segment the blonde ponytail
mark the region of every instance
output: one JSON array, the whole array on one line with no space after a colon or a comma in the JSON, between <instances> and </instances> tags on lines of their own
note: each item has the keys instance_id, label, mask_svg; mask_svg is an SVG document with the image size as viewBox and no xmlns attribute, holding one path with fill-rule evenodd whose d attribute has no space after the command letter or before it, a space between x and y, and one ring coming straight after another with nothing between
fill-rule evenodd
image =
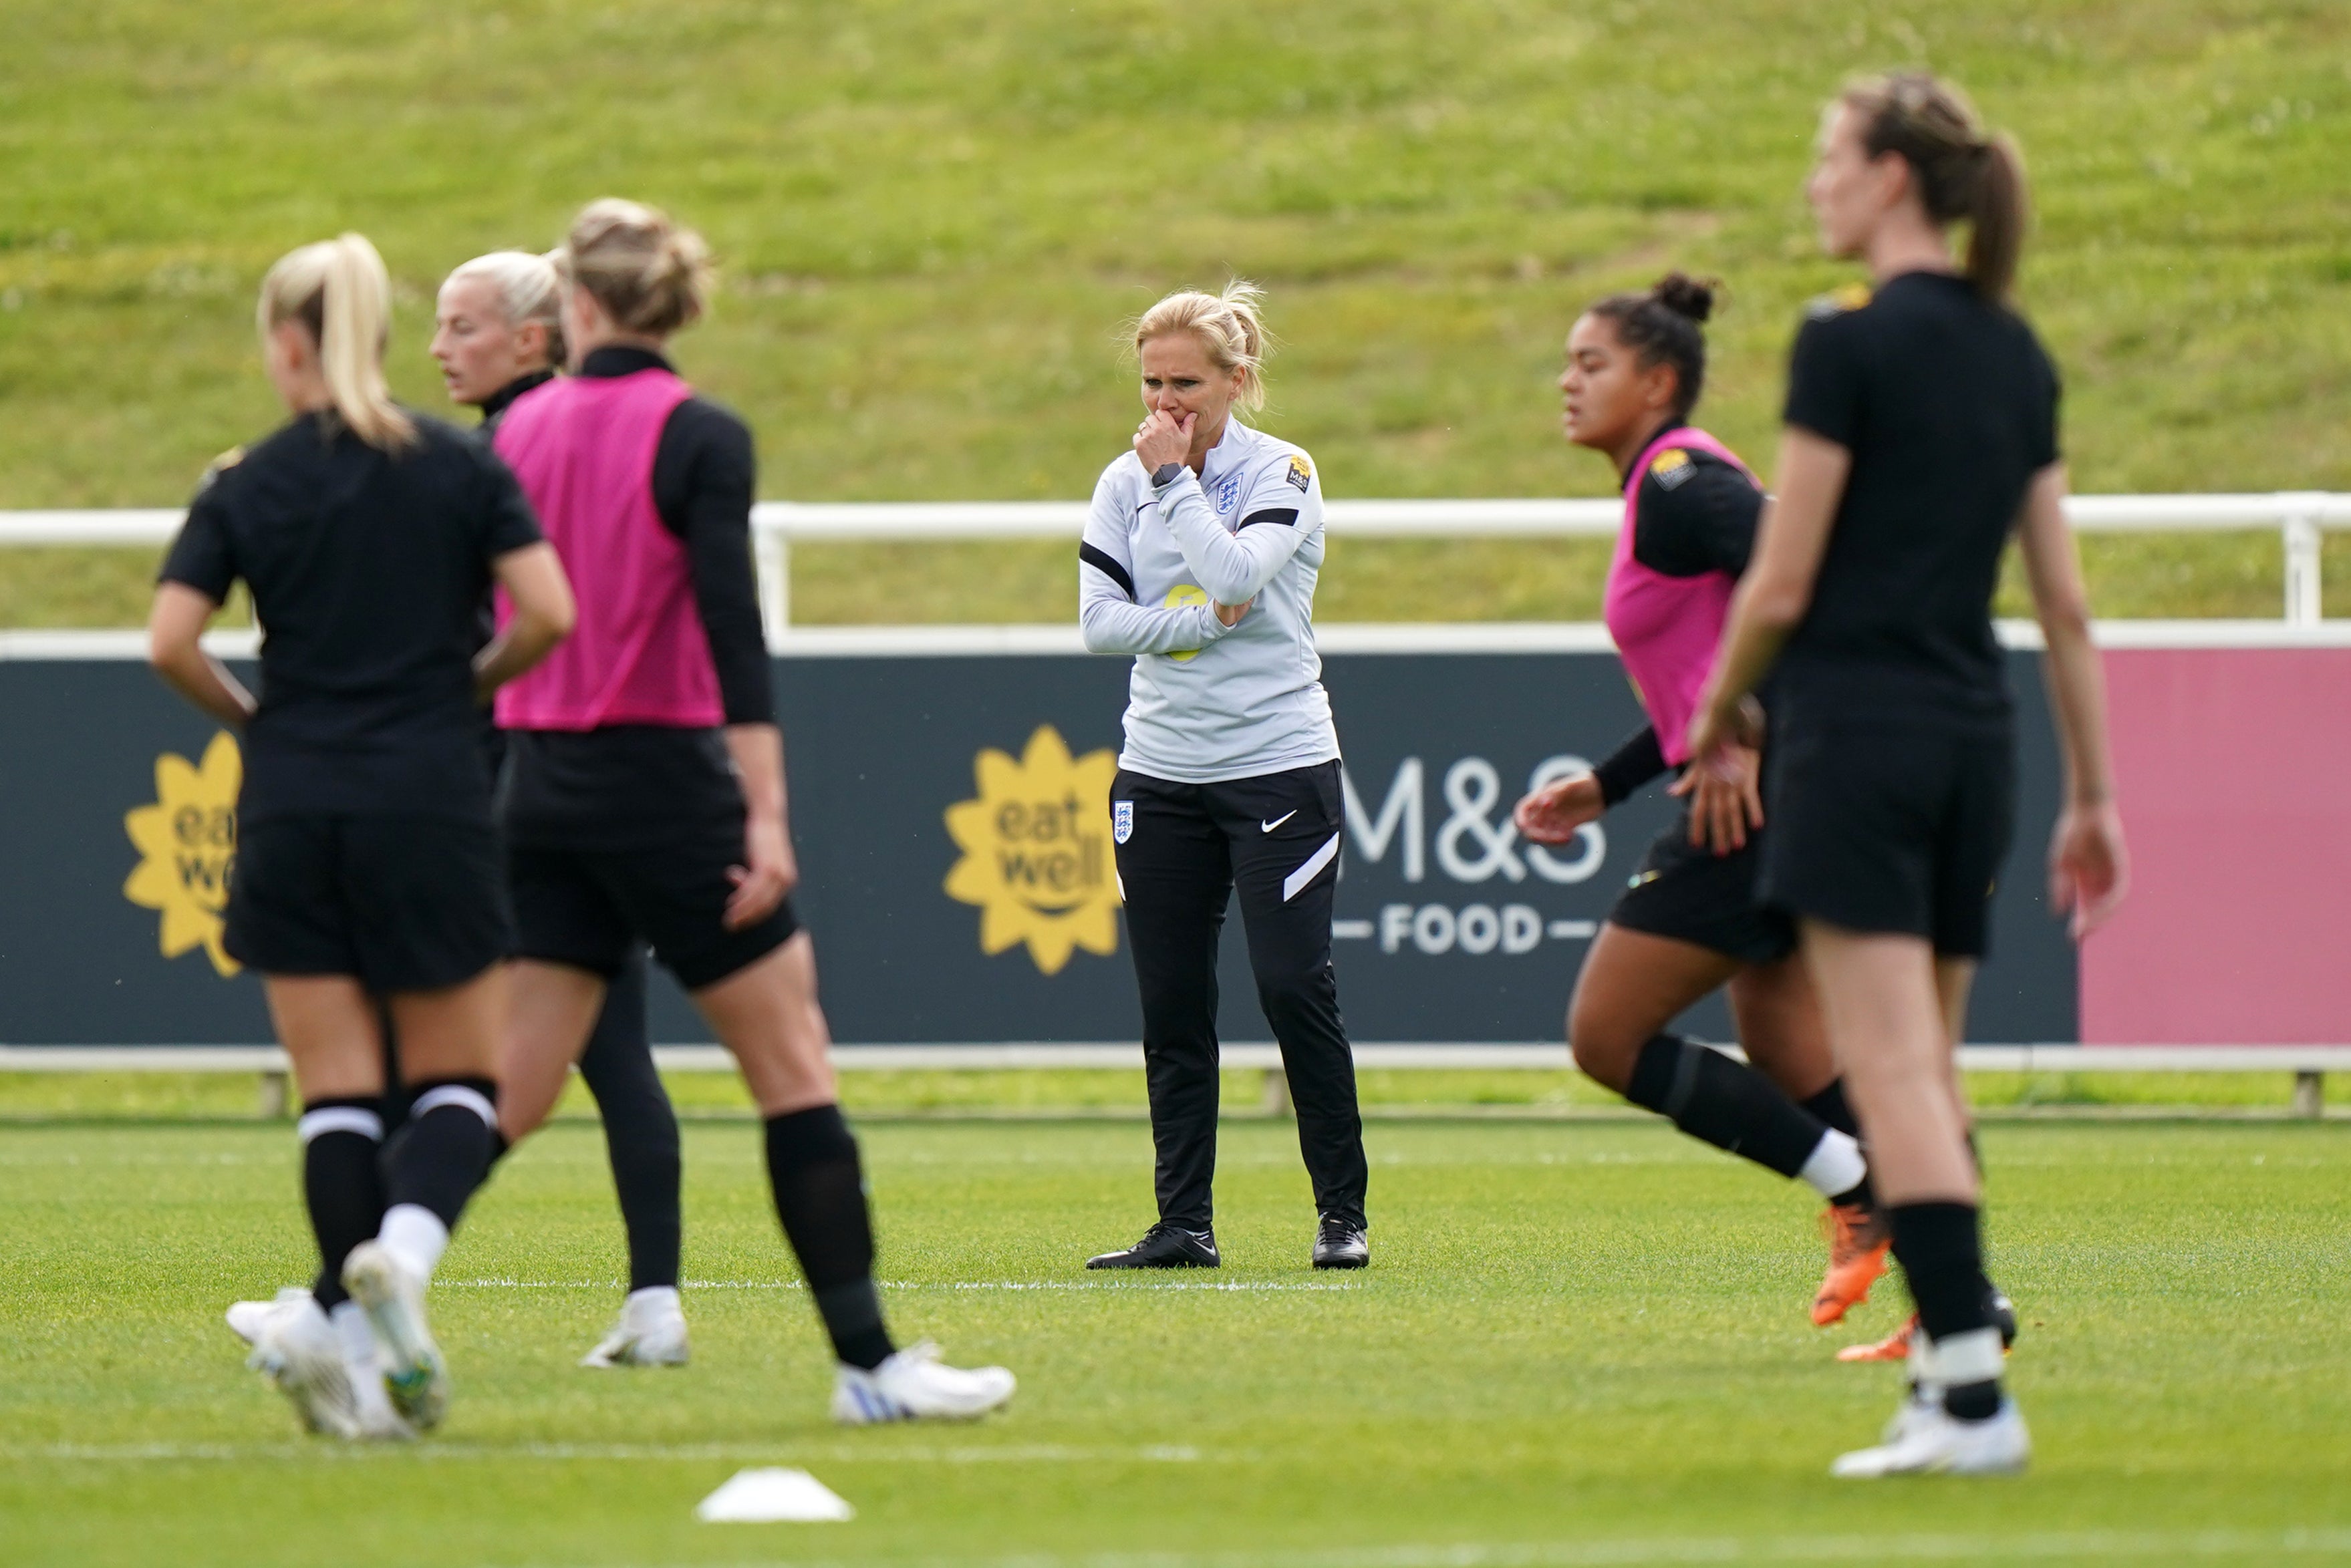
<instances>
[{"instance_id":1,"label":"blonde ponytail","mask_svg":"<svg viewBox=\"0 0 2351 1568\"><path fill-rule=\"evenodd\" d=\"M381 366L390 330L391 288L387 271L376 248L362 235L348 232L335 239L303 246L281 258L265 277L257 310L258 326L264 337L287 321L300 321L312 335L333 408L345 425L365 443L391 453L415 444L415 423L392 400Z\"/></svg>"},{"instance_id":2,"label":"blonde ponytail","mask_svg":"<svg viewBox=\"0 0 2351 1568\"><path fill-rule=\"evenodd\" d=\"M1261 317L1263 290L1247 280L1233 279L1218 296L1188 290L1167 296L1138 317L1133 325L1133 341L1137 351L1150 339L1181 331L1194 334L1212 363L1222 371L1240 373L1240 387L1235 401L1246 411L1261 410L1267 400L1261 368L1270 346Z\"/></svg>"}]
</instances>

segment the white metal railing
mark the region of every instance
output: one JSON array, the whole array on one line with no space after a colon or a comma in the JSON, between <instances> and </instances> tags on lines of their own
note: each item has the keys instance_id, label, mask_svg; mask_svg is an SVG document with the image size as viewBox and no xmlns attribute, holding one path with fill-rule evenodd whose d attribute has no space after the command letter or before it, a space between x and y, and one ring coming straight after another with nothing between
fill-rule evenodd
<instances>
[{"instance_id":1,"label":"white metal railing","mask_svg":"<svg viewBox=\"0 0 2351 1568\"><path fill-rule=\"evenodd\" d=\"M1080 537L1088 508L1080 502L826 503L766 502L755 506L753 523L763 610L772 631L790 625L789 546L792 542L953 542ZM2315 624L2321 618L2321 539L2324 529L2351 529L2351 493L2289 492L2242 494L2084 495L2068 499L2068 516L2085 533L2253 531L2279 533L2284 556L2283 618L2292 625ZM1614 499L1331 500L1328 526L1345 536L1401 538L1612 537L1621 520L1621 504ZM176 508L139 510L0 512L0 545L162 545L174 535L184 514Z\"/></svg>"}]
</instances>

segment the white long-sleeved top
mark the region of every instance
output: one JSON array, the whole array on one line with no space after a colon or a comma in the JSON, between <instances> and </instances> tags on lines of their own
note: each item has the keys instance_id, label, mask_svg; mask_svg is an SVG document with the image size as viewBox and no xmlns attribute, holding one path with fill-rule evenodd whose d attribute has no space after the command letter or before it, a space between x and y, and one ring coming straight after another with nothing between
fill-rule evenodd
<instances>
[{"instance_id":1,"label":"white long-sleeved top","mask_svg":"<svg viewBox=\"0 0 2351 1568\"><path fill-rule=\"evenodd\" d=\"M1081 549L1080 621L1088 650L1134 656L1120 766L1142 774L1184 783L1218 783L1324 763L1341 756L1311 624L1313 595L1324 551L1322 493L1311 460L1303 450L1230 420L1196 478L1187 466L1165 487L1157 489L1131 451L1110 464L1098 481ZM1254 602L1230 629L1217 620L1211 606Z\"/></svg>"}]
</instances>

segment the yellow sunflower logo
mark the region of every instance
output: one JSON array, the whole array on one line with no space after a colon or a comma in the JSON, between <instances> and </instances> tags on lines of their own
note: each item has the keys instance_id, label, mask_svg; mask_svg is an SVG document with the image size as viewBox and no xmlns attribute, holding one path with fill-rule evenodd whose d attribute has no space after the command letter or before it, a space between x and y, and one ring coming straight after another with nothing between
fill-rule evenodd
<instances>
[{"instance_id":1,"label":"yellow sunflower logo","mask_svg":"<svg viewBox=\"0 0 2351 1568\"><path fill-rule=\"evenodd\" d=\"M944 815L948 832L963 854L943 884L950 898L982 909L980 945L992 957L1025 941L1033 962L1043 974L1058 974L1077 947L1102 956L1115 951L1119 898L1113 859L1108 795L1118 764L1107 748L1073 759L1063 738L1049 724L1036 729L1019 761L997 748L984 749L975 760L977 797L952 805Z\"/></svg>"},{"instance_id":2,"label":"yellow sunflower logo","mask_svg":"<svg viewBox=\"0 0 2351 1568\"><path fill-rule=\"evenodd\" d=\"M161 911L160 949L164 958L175 958L201 945L222 977L236 974L241 967L224 950L222 916L236 846L235 804L241 781L241 755L235 739L222 732L209 743L198 766L169 752L158 757L155 769L156 801L126 814L125 832L143 857L124 883L124 897L134 905Z\"/></svg>"}]
</instances>

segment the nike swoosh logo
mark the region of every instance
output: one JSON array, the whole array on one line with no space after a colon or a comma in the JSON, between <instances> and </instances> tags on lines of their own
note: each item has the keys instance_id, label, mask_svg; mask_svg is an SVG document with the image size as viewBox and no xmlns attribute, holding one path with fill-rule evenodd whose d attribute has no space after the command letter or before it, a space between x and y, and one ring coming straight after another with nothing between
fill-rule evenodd
<instances>
[{"instance_id":1,"label":"nike swoosh logo","mask_svg":"<svg viewBox=\"0 0 2351 1568\"><path fill-rule=\"evenodd\" d=\"M1260 822L1260 832L1269 834L1298 814L1296 808L1291 812L1270 821Z\"/></svg>"}]
</instances>

